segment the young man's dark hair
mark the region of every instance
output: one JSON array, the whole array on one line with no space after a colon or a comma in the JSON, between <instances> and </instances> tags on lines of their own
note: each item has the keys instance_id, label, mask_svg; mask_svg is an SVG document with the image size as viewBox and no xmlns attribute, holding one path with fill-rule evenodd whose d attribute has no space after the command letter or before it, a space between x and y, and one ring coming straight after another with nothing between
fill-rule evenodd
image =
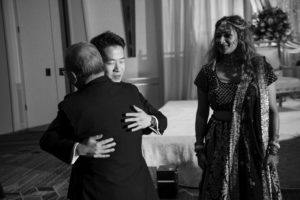
<instances>
[{"instance_id":1,"label":"young man's dark hair","mask_svg":"<svg viewBox=\"0 0 300 200\"><path fill-rule=\"evenodd\" d=\"M99 51L102 57L105 58L106 55L105 54L104 50L106 47L113 46L121 46L123 49L125 46L125 42L123 38L116 34L110 31L107 31L103 33L93 38L92 37L91 43L96 46L96 47Z\"/></svg>"}]
</instances>

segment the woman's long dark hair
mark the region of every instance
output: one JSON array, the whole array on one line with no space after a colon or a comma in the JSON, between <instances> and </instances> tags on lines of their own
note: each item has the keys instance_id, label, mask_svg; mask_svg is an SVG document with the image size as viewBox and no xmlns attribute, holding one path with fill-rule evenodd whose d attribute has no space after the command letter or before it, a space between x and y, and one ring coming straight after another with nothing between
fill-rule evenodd
<instances>
[{"instance_id":1,"label":"woman's long dark hair","mask_svg":"<svg viewBox=\"0 0 300 200\"><path fill-rule=\"evenodd\" d=\"M237 15L233 15L231 16L225 16L218 20L216 24L215 25L215 33L216 31L220 25L225 23L227 24L237 32L238 38L238 48L240 48L241 53L244 64L243 72L248 74L248 75L252 76L254 75L254 71L253 67L251 63L251 59L256 53L255 46L254 48L250 26L244 19ZM208 63L210 63L215 60L218 62L222 55L218 50L215 43L215 34L214 37L211 43L211 46L208 52Z\"/></svg>"}]
</instances>

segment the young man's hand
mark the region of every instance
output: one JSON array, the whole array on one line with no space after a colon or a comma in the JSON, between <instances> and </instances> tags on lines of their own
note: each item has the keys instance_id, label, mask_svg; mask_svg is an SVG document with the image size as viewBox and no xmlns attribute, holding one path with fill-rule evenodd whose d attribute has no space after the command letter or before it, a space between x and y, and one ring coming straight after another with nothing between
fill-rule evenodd
<instances>
[{"instance_id":1,"label":"young man's hand","mask_svg":"<svg viewBox=\"0 0 300 200\"><path fill-rule=\"evenodd\" d=\"M126 113L126 117L125 122L129 122L131 123L127 126L129 130L130 129L132 130L130 131L135 131L147 128L148 127L150 127L151 123L151 115L149 115L146 113L141 109L136 106L133 106L136 112Z\"/></svg>"}]
</instances>

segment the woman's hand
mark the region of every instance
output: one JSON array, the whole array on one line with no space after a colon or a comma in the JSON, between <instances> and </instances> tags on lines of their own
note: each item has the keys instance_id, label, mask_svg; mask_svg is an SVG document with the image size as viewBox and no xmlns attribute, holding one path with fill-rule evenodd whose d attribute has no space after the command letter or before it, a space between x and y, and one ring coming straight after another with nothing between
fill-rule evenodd
<instances>
[{"instance_id":1,"label":"woman's hand","mask_svg":"<svg viewBox=\"0 0 300 200\"><path fill-rule=\"evenodd\" d=\"M268 166L272 166L274 168L278 165L279 161L278 156L269 154L266 159L266 165Z\"/></svg>"},{"instance_id":2,"label":"woman's hand","mask_svg":"<svg viewBox=\"0 0 300 200\"><path fill-rule=\"evenodd\" d=\"M198 162L198 166L203 170L207 165L207 159L205 154L202 150L201 152L199 152L196 154Z\"/></svg>"}]
</instances>

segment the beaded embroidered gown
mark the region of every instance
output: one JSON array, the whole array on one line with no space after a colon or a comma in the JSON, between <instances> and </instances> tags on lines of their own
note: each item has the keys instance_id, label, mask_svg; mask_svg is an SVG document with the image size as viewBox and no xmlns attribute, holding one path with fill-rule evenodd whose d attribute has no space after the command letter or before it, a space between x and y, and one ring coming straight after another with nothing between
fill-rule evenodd
<instances>
[{"instance_id":1,"label":"beaded embroidered gown","mask_svg":"<svg viewBox=\"0 0 300 200\"><path fill-rule=\"evenodd\" d=\"M241 123L240 136L237 146L238 150L238 159L232 164L238 166L237 179L234 186L229 195L231 200L264 200L264 195L262 189L261 165L263 161L263 147L259 134L261 133L259 129L260 112L259 111L259 98L258 85L257 81L251 81L246 93L245 99L243 105L243 112L248 114L243 119ZM224 197L224 185L227 185L228 180L226 178L225 161L229 151L229 141L230 137L231 121L222 121L217 119L212 116L209 120L206 130L205 139L205 151L208 162L208 166L204 170L199 189L199 199L204 200L213 200L228 199L228 197ZM227 111L232 112L233 105L238 83L225 83L220 80L217 75L213 64L203 66L195 80L195 85L207 95L209 104L213 111ZM266 61L264 65L265 71L265 83L269 85L278 79L273 72L272 68ZM275 180L276 186L275 191L279 193L279 181L276 175Z\"/></svg>"}]
</instances>

